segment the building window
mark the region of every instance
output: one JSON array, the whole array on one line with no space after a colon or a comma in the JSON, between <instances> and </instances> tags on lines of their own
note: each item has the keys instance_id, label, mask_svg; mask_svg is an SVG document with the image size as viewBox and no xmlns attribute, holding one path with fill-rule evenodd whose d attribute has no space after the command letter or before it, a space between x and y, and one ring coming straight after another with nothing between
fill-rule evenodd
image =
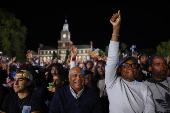
<instances>
[{"instance_id":1,"label":"building window","mask_svg":"<svg viewBox=\"0 0 170 113\"><path fill-rule=\"evenodd\" d=\"M85 53L85 50L83 50L83 53Z\"/></svg>"},{"instance_id":2,"label":"building window","mask_svg":"<svg viewBox=\"0 0 170 113\"><path fill-rule=\"evenodd\" d=\"M81 50L79 50L79 53L81 53Z\"/></svg>"},{"instance_id":3,"label":"building window","mask_svg":"<svg viewBox=\"0 0 170 113\"><path fill-rule=\"evenodd\" d=\"M88 60L86 58L86 56L84 56L83 61L84 61Z\"/></svg>"},{"instance_id":4,"label":"building window","mask_svg":"<svg viewBox=\"0 0 170 113\"><path fill-rule=\"evenodd\" d=\"M57 54L57 51L54 52Z\"/></svg>"},{"instance_id":5,"label":"building window","mask_svg":"<svg viewBox=\"0 0 170 113\"><path fill-rule=\"evenodd\" d=\"M46 62L46 57L43 58L44 62Z\"/></svg>"},{"instance_id":6,"label":"building window","mask_svg":"<svg viewBox=\"0 0 170 113\"><path fill-rule=\"evenodd\" d=\"M88 57L87 55L87 60L90 59L89 55Z\"/></svg>"},{"instance_id":7,"label":"building window","mask_svg":"<svg viewBox=\"0 0 170 113\"><path fill-rule=\"evenodd\" d=\"M65 43L63 43L63 47L65 47Z\"/></svg>"},{"instance_id":8,"label":"building window","mask_svg":"<svg viewBox=\"0 0 170 113\"><path fill-rule=\"evenodd\" d=\"M53 54L53 51L51 51L51 54Z\"/></svg>"},{"instance_id":9,"label":"building window","mask_svg":"<svg viewBox=\"0 0 170 113\"><path fill-rule=\"evenodd\" d=\"M65 52L66 51L61 51L61 54L64 54Z\"/></svg>"},{"instance_id":10,"label":"building window","mask_svg":"<svg viewBox=\"0 0 170 113\"><path fill-rule=\"evenodd\" d=\"M44 51L44 54L46 54L46 51Z\"/></svg>"},{"instance_id":11,"label":"building window","mask_svg":"<svg viewBox=\"0 0 170 113\"><path fill-rule=\"evenodd\" d=\"M42 54L42 51L40 51L40 54Z\"/></svg>"},{"instance_id":12,"label":"building window","mask_svg":"<svg viewBox=\"0 0 170 113\"><path fill-rule=\"evenodd\" d=\"M49 51L47 51L47 54L49 54Z\"/></svg>"}]
</instances>

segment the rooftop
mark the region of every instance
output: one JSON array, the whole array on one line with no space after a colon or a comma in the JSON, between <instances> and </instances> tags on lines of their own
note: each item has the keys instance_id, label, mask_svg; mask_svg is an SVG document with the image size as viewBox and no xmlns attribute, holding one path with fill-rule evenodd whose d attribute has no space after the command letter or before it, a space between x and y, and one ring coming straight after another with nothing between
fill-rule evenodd
<instances>
[{"instance_id":1,"label":"rooftop","mask_svg":"<svg viewBox=\"0 0 170 113\"><path fill-rule=\"evenodd\" d=\"M40 50L55 50L57 49L49 46L44 46L39 49Z\"/></svg>"},{"instance_id":2,"label":"rooftop","mask_svg":"<svg viewBox=\"0 0 170 113\"><path fill-rule=\"evenodd\" d=\"M77 48L78 49L91 48L91 46L89 45L75 45Z\"/></svg>"}]
</instances>

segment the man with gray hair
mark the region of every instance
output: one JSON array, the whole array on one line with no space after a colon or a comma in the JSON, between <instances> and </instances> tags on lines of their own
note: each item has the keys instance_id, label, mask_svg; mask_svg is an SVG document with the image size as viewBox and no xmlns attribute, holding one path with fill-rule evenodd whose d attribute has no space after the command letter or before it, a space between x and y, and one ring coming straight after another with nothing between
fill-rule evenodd
<instances>
[{"instance_id":1,"label":"man with gray hair","mask_svg":"<svg viewBox=\"0 0 170 113\"><path fill-rule=\"evenodd\" d=\"M97 92L94 90L84 85L85 78L84 77L85 75L83 69L82 69L79 67L74 67L70 69L69 74L69 80L70 84L59 89L57 89L53 97L50 108L49 113L59 113L57 112L66 113L66 112L73 113L100 113L102 112L102 108L100 98Z\"/></svg>"}]
</instances>

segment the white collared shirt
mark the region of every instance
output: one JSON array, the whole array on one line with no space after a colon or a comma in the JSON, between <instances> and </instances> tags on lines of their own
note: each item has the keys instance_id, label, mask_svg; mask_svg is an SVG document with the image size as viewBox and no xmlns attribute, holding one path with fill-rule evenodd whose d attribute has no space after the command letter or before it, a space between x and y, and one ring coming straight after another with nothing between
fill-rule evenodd
<instances>
[{"instance_id":1,"label":"white collared shirt","mask_svg":"<svg viewBox=\"0 0 170 113\"><path fill-rule=\"evenodd\" d=\"M81 91L79 92L81 93L76 94L74 90L71 86L72 85L69 85L70 87L71 94L73 95L75 99L78 99L82 94L84 90L84 85Z\"/></svg>"}]
</instances>

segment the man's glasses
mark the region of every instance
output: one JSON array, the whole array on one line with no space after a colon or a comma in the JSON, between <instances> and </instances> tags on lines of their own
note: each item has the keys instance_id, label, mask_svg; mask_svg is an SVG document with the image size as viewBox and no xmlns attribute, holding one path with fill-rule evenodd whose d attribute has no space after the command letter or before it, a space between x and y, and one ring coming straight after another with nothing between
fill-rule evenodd
<instances>
[{"instance_id":1,"label":"man's glasses","mask_svg":"<svg viewBox=\"0 0 170 113\"><path fill-rule=\"evenodd\" d=\"M124 68L129 68L130 66L134 69L138 68L137 67L137 64L133 63L132 64L126 63L124 63L122 64Z\"/></svg>"}]
</instances>

